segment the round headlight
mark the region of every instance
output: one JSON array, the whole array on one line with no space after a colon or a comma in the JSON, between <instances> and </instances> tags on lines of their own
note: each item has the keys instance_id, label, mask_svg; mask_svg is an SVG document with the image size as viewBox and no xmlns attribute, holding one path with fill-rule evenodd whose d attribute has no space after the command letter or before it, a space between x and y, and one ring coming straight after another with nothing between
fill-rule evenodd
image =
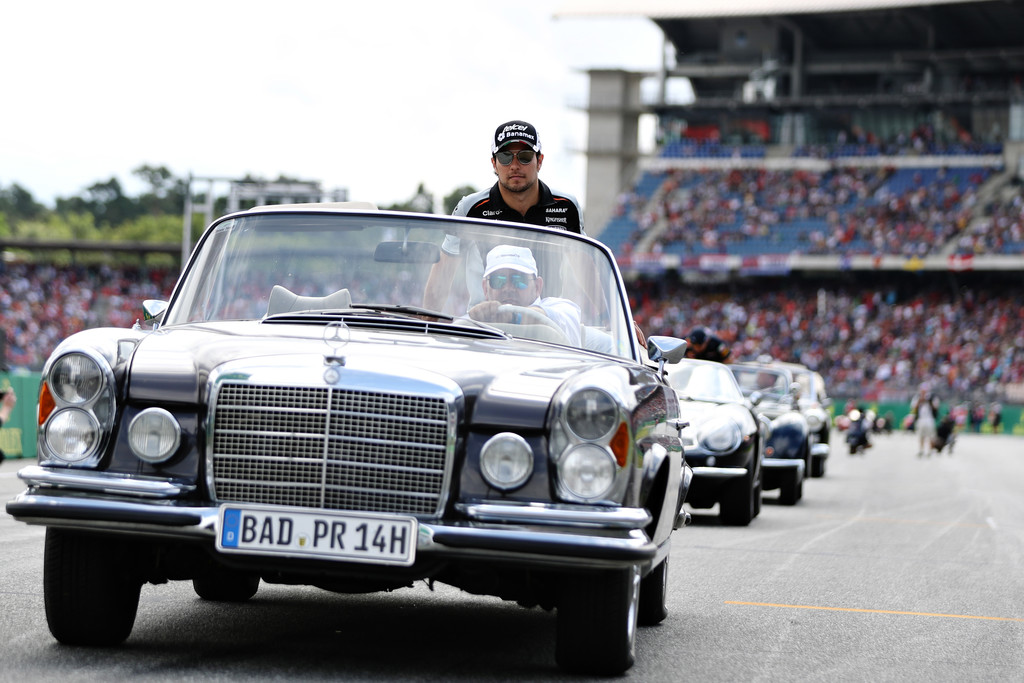
<instances>
[{"instance_id":1,"label":"round headlight","mask_svg":"<svg viewBox=\"0 0 1024 683\"><path fill-rule=\"evenodd\" d=\"M137 415L130 423L128 431L129 446L135 455L146 462L157 463L165 461L175 453L180 443L180 426L172 415L167 411L161 408L148 408Z\"/></svg>"},{"instance_id":2,"label":"round headlight","mask_svg":"<svg viewBox=\"0 0 1024 683\"><path fill-rule=\"evenodd\" d=\"M561 482L568 492L584 500L598 499L605 495L613 485L617 468L613 455L605 449L591 444L584 444L570 450L558 465Z\"/></svg>"},{"instance_id":3,"label":"round headlight","mask_svg":"<svg viewBox=\"0 0 1024 683\"><path fill-rule=\"evenodd\" d=\"M501 433L490 438L483 446L480 457L482 475L491 486L503 490L509 490L517 488L526 482L533 470L533 451L523 437L512 433Z\"/></svg>"},{"instance_id":4,"label":"round headlight","mask_svg":"<svg viewBox=\"0 0 1024 683\"><path fill-rule=\"evenodd\" d=\"M566 407L565 416L566 423L570 430L578 437L585 440L596 440L608 436L617 425L619 420L619 413L616 403L605 391L594 388L588 388L576 392L570 399Z\"/></svg>"},{"instance_id":5,"label":"round headlight","mask_svg":"<svg viewBox=\"0 0 1024 683\"><path fill-rule=\"evenodd\" d=\"M49 374L49 385L54 394L61 400L69 404L80 405L87 403L96 397L103 386L104 376L102 371L97 362L85 354L77 353L72 353L61 358L55 362Z\"/></svg>"},{"instance_id":6,"label":"round headlight","mask_svg":"<svg viewBox=\"0 0 1024 683\"><path fill-rule=\"evenodd\" d=\"M820 431L824 425L824 419L822 413L815 411L807 411L805 414L809 429L813 432Z\"/></svg>"},{"instance_id":7,"label":"round headlight","mask_svg":"<svg viewBox=\"0 0 1024 683\"><path fill-rule=\"evenodd\" d=\"M710 421L701 428L700 441L705 449L716 452L727 452L735 450L740 444L742 437L740 427L734 420L726 418L718 418Z\"/></svg>"},{"instance_id":8,"label":"round headlight","mask_svg":"<svg viewBox=\"0 0 1024 683\"><path fill-rule=\"evenodd\" d=\"M86 411L78 409L65 409L53 414L46 425L44 436L47 446L56 458L69 463L82 461L93 454L100 441L100 428L95 418Z\"/></svg>"}]
</instances>

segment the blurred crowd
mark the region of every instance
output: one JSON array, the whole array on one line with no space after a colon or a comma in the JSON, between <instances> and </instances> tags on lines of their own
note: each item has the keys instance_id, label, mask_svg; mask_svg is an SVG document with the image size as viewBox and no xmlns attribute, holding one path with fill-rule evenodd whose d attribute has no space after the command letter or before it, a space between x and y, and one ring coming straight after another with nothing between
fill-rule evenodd
<instances>
[{"instance_id":1,"label":"blurred crowd","mask_svg":"<svg viewBox=\"0 0 1024 683\"><path fill-rule=\"evenodd\" d=\"M71 266L64 267L32 264L6 264L0 272L0 325L6 334L6 362L8 366L39 370L55 346L66 337L83 329L106 326L129 327L142 316L141 305L144 299L168 299L178 274L177 269L153 269Z\"/></svg>"},{"instance_id":2,"label":"blurred crowd","mask_svg":"<svg viewBox=\"0 0 1024 683\"><path fill-rule=\"evenodd\" d=\"M629 286L635 316L646 333L683 336L697 324L710 328L732 347L734 359L752 359L764 354L809 365L823 374L833 395L862 397L871 400L905 400L921 383L929 383L944 400L1004 400L1007 387L1024 383L1024 325L1020 304L1022 292L990 288L964 289L955 300L947 288L925 285L908 295L883 286L861 290L825 289L789 280L783 287L733 287L727 292L702 292L660 279L632 281ZM0 322L7 335L7 364L38 371L59 341L79 330L101 326L130 327L140 316L143 299L168 299L177 275L176 270L10 264L0 274Z\"/></svg>"},{"instance_id":3,"label":"blurred crowd","mask_svg":"<svg viewBox=\"0 0 1024 683\"><path fill-rule=\"evenodd\" d=\"M1021 290L980 289L965 291L955 301L947 289L923 287L911 295L900 295L895 289L827 290L787 281L785 288L741 288L722 294L702 294L686 287L666 285L663 281L640 281L630 285L634 315L646 333L683 336L696 325L707 326L731 346L735 360L751 360L766 354L778 359L804 363L822 373L832 395L883 401L906 401L921 384L927 384L944 400L1004 400L1008 388L1024 382L1024 321L1021 316Z\"/></svg>"},{"instance_id":4,"label":"blurred crowd","mask_svg":"<svg viewBox=\"0 0 1024 683\"><path fill-rule=\"evenodd\" d=\"M848 167L822 172L807 170L775 170L760 168L704 169L678 169L657 174L651 179L657 183L650 195L634 190L620 195L615 214L631 216L637 226L626 242L654 253L673 247L685 253L723 253L731 243L778 238L784 225L799 226L797 250L809 254L837 253L921 257L951 249L956 254L1019 253L1024 251L1024 191L1018 186L997 199L979 201L979 189L996 169L987 168L902 171L881 167Z\"/></svg>"}]
</instances>

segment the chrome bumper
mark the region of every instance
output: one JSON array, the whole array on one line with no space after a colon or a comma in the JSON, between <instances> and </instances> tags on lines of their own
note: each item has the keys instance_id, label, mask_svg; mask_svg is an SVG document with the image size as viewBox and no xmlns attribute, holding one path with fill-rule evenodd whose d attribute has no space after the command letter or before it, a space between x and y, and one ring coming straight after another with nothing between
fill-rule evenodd
<instances>
[{"instance_id":1,"label":"chrome bumper","mask_svg":"<svg viewBox=\"0 0 1024 683\"><path fill-rule=\"evenodd\" d=\"M611 568L652 563L667 553L667 547L658 547L643 530L653 521L646 509L536 504L519 505L483 503L455 505L463 520L420 520L416 557L435 559L475 558L525 562L536 565ZM184 492L182 486L129 477L28 466L18 474L31 487L7 503L5 511L19 521L34 524L214 543L216 538L219 508L211 505L195 505L170 498Z\"/></svg>"},{"instance_id":2,"label":"chrome bumper","mask_svg":"<svg viewBox=\"0 0 1024 683\"><path fill-rule=\"evenodd\" d=\"M748 474L748 469L739 467L719 467L697 466L692 466L694 477L700 478L721 479L729 479L743 477Z\"/></svg>"},{"instance_id":3,"label":"chrome bumper","mask_svg":"<svg viewBox=\"0 0 1024 683\"><path fill-rule=\"evenodd\" d=\"M806 468L806 462L802 459L764 458L762 462L762 467L768 469L798 469L802 475Z\"/></svg>"}]
</instances>

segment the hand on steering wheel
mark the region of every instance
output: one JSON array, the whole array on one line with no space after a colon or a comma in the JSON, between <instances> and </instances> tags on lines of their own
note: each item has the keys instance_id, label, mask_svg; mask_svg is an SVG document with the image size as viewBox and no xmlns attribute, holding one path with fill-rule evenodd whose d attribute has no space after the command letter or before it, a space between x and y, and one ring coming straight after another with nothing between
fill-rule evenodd
<instances>
[{"instance_id":1,"label":"hand on steering wheel","mask_svg":"<svg viewBox=\"0 0 1024 683\"><path fill-rule=\"evenodd\" d=\"M506 315L511 314L513 319L510 321L516 324L540 324L554 326L553 321L548 316L534 308L530 307L519 306L511 304L503 304L497 308L499 315Z\"/></svg>"}]
</instances>

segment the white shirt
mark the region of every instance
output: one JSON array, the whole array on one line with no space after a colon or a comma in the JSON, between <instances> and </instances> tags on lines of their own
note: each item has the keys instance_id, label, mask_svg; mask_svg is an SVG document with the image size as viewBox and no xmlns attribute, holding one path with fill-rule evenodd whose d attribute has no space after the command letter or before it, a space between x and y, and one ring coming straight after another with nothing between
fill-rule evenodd
<instances>
[{"instance_id":1,"label":"white shirt","mask_svg":"<svg viewBox=\"0 0 1024 683\"><path fill-rule=\"evenodd\" d=\"M582 343L580 328L581 324L581 307L571 300L557 297L543 297L534 301L530 306L541 308L547 317L552 320L566 336L570 344L579 347Z\"/></svg>"}]
</instances>

